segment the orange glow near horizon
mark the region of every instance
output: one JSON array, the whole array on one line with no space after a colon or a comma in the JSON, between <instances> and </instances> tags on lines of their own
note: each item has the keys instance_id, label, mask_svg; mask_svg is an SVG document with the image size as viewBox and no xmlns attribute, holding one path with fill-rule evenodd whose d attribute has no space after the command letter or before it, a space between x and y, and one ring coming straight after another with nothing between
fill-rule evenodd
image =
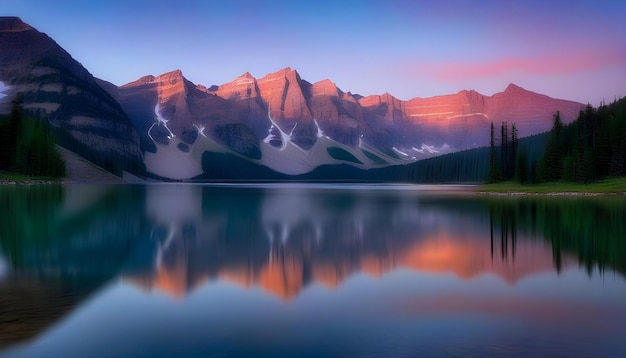
<instances>
[{"instance_id":1,"label":"orange glow near horizon","mask_svg":"<svg viewBox=\"0 0 626 358\"><path fill-rule=\"evenodd\" d=\"M485 274L492 274L500 278L510 285L514 285L520 280L531 275L554 270L553 257L550 249L541 243L528 240L517 240L514 259L511 246L503 257L500 242L494 244L494 252L492 257L490 242L479 237L456 238L453 234L444 230L440 231L423 239L414 241L412 245L397 252L390 252L375 256L368 254L362 255L356 264L351 266L350 261L338 262L325 260L309 262L311 273L309 278L305 277L304 265L309 259L300 255L291 255L287 252L281 252L256 269L249 265L223 268L214 276L219 280L232 283L244 288L256 286L284 300L291 300L298 296L304 287L312 283L318 283L331 290L339 287L353 274L360 273L379 279L384 275L400 268L437 275L444 274L451 274L464 281L474 279ZM180 298L197 286L204 285L210 278L207 274L195 282L189 282L188 264L184 255L177 255L177 262L161 266L155 274L154 279L136 279L129 280L144 288L153 287L167 293L173 297ZM564 266L571 264L573 260L564 259Z\"/></svg>"}]
</instances>

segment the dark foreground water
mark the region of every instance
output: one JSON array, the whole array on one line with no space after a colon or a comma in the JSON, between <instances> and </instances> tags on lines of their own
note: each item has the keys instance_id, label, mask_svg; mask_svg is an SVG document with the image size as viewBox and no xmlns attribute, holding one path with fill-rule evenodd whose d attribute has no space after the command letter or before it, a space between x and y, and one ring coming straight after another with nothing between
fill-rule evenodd
<instances>
[{"instance_id":1,"label":"dark foreground water","mask_svg":"<svg viewBox=\"0 0 626 358\"><path fill-rule=\"evenodd\" d=\"M468 192L406 186L207 186L174 184L146 186L41 186L0 188L0 356L12 357L309 356L366 357L491 356L626 357L626 198L491 198Z\"/></svg>"}]
</instances>

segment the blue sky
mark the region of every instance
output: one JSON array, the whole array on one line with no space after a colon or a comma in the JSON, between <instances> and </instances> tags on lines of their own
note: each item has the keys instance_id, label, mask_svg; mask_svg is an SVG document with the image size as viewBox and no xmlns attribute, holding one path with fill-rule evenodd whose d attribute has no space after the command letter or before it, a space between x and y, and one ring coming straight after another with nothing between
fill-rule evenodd
<instances>
[{"instance_id":1,"label":"blue sky","mask_svg":"<svg viewBox=\"0 0 626 358\"><path fill-rule=\"evenodd\" d=\"M303 78L312 82L330 78L343 90L366 95L388 92L402 99L455 93L463 89L475 89L487 96L502 90L511 82L536 92L596 105L603 99L609 101L626 95L626 1L324 1L214 1L128 0L90 1L2 0L0 15L18 16L37 29L48 34L96 76L120 85L148 74L156 75L180 68L190 81L208 86L228 82L247 71L258 78L287 66L297 69Z\"/></svg>"}]
</instances>

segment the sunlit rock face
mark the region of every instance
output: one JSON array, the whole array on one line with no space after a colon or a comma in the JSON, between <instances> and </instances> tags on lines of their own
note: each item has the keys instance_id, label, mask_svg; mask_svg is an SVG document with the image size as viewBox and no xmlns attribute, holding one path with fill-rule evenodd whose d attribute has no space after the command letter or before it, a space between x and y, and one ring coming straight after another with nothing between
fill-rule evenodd
<instances>
[{"instance_id":1,"label":"sunlit rock face","mask_svg":"<svg viewBox=\"0 0 626 358\"><path fill-rule=\"evenodd\" d=\"M286 68L257 79L247 72L228 83L209 87L193 84L178 70L157 76L147 76L118 88L106 87L119 101L143 136L145 149L155 152L154 143L179 149L167 149L169 157L195 161L206 151L233 154L281 173L292 175L306 173L323 164L345 164L364 169L401 164L454 151L488 145L490 123L499 125L503 122L516 125L520 137L546 131L551 127L553 115L559 110L565 123L574 119L582 107L579 103L554 99L525 90L512 84L503 92L490 96L485 96L475 91L462 91L456 94L402 101L387 93L364 97L340 90L330 79L312 84L301 78L297 71ZM341 147L330 151L350 154L338 157L326 154L328 147ZM195 145L197 136L206 138L203 145Z\"/></svg>"},{"instance_id":2,"label":"sunlit rock face","mask_svg":"<svg viewBox=\"0 0 626 358\"><path fill-rule=\"evenodd\" d=\"M290 68L286 68L277 72L267 75L259 80L258 83L261 95L270 109L270 113L274 119L280 123L284 120L311 121L313 118L308 106L304 91L310 84L304 82L296 71Z\"/></svg>"},{"instance_id":3,"label":"sunlit rock face","mask_svg":"<svg viewBox=\"0 0 626 358\"><path fill-rule=\"evenodd\" d=\"M352 94L341 91L334 83L329 80L324 80L314 83L311 87L311 97L309 102L313 115L328 136L342 143L350 145L357 145L358 143L360 134L367 134L371 129L367 123L367 113L365 113Z\"/></svg>"},{"instance_id":4,"label":"sunlit rock face","mask_svg":"<svg viewBox=\"0 0 626 358\"><path fill-rule=\"evenodd\" d=\"M138 80L115 89L114 95L129 115L135 125L143 136L147 138L149 128L155 123L159 124L158 116L167 121L167 126L173 135L179 135L194 128L193 124L208 124L228 118L227 101L215 96L207 95L190 82L184 78L181 71L177 70L157 76L145 76Z\"/></svg>"},{"instance_id":5,"label":"sunlit rock face","mask_svg":"<svg viewBox=\"0 0 626 358\"><path fill-rule=\"evenodd\" d=\"M25 114L31 117L49 121L61 144L86 156L90 156L97 164L105 166L114 163L118 169L140 172L143 165L142 154L139 147L139 135L120 106L111 95L101 88L93 76L47 35L38 31L15 17L0 17L0 79L9 89L5 91L6 98L0 99L0 112L8 112L11 101L19 97Z\"/></svg>"},{"instance_id":6,"label":"sunlit rock face","mask_svg":"<svg viewBox=\"0 0 626 358\"><path fill-rule=\"evenodd\" d=\"M554 114L559 111L564 122L569 123L576 118L583 105L577 102L555 99L526 90L511 83L504 91L487 97L475 91L462 91L456 94L423 98L416 98L406 101L401 101L388 94L380 96L367 96L358 101L363 107L374 111L388 121L403 121L410 122L418 128L418 136L429 139L435 143L445 143L459 149L463 149L487 145L489 138L489 128L492 121L497 127L502 123L515 124L521 137L532 135L551 129Z\"/></svg>"},{"instance_id":7,"label":"sunlit rock face","mask_svg":"<svg viewBox=\"0 0 626 358\"><path fill-rule=\"evenodd\" d=\"M555 99L525 90L512 84L503 92L490 96L485 96L475 91L462 91L456 94L402 101L388 94L363 97L344 92L328 79L312 84L302 79L294 69L287 68L257 79L247 72L229 83L207 89L189 82L177 71L159 76L144 78L124 86L127 95L146 88L146 82L152 84L158 96L163 115L173 120L171 126L176 134L178 128L189 128L192 121L207 126L226 121L247 125L260 139L271 127L268 118L292 137L295 144L308 151L316 141L315 120L327 136L340 143L357 147L360 138L375 147L389 149L393 147L409 150L410 154L419 157L421 153L410 148L421 148L423 144L440 147L446 144L454 151L488 144L489 128L492 121L497 125L503 122L515 123L521 137L550 130L553 116L558 109L565 123L574 119L582 107L580 103ZM137 102L137 98L121 99L125 108L133 102ZM201 112L191 110L201 107Z\"/></svg>"}]
</instances>

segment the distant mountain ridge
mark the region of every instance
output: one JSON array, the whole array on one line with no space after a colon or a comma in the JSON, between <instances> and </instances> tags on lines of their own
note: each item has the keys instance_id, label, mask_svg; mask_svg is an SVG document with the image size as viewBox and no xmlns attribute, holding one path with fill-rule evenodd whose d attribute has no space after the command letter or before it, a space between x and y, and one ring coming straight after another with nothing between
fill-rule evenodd
<instances>
[{"instance_id":1,"label":"distant mountain ridge","mask_svg":"<svg viewBox=\"0 0 626 358\"><path fill-rule=\"evenodd\" d=\"M99 165L138 172L144 164L149 175L163 179L211 179L218 170L215 155L235 157L280 175L303 175L325 166L343 165L365 170L409 163L439 154L488 145L490 123L515 123L521 137L549 130L552 124L552 117L558 109L565 124L575 119L584 104L547 97L511 84L502 92L487 97L473 90L454 94L402 101L387 93L363 97L340 89L329 79L313 83L304 80L296 70L287 67L258 79L247 72L228 83L209 87L191 82L178 70L156 76L148 75L120 87L94 77L51 39L16 18L0 18L0 81L4 84L6 97L0 99L0 112L6 112L11 99L20 93L28 115L48 120L63 140L61 144L71 149L91 152L83 155Z\"/></svg>"}]
</instances>

